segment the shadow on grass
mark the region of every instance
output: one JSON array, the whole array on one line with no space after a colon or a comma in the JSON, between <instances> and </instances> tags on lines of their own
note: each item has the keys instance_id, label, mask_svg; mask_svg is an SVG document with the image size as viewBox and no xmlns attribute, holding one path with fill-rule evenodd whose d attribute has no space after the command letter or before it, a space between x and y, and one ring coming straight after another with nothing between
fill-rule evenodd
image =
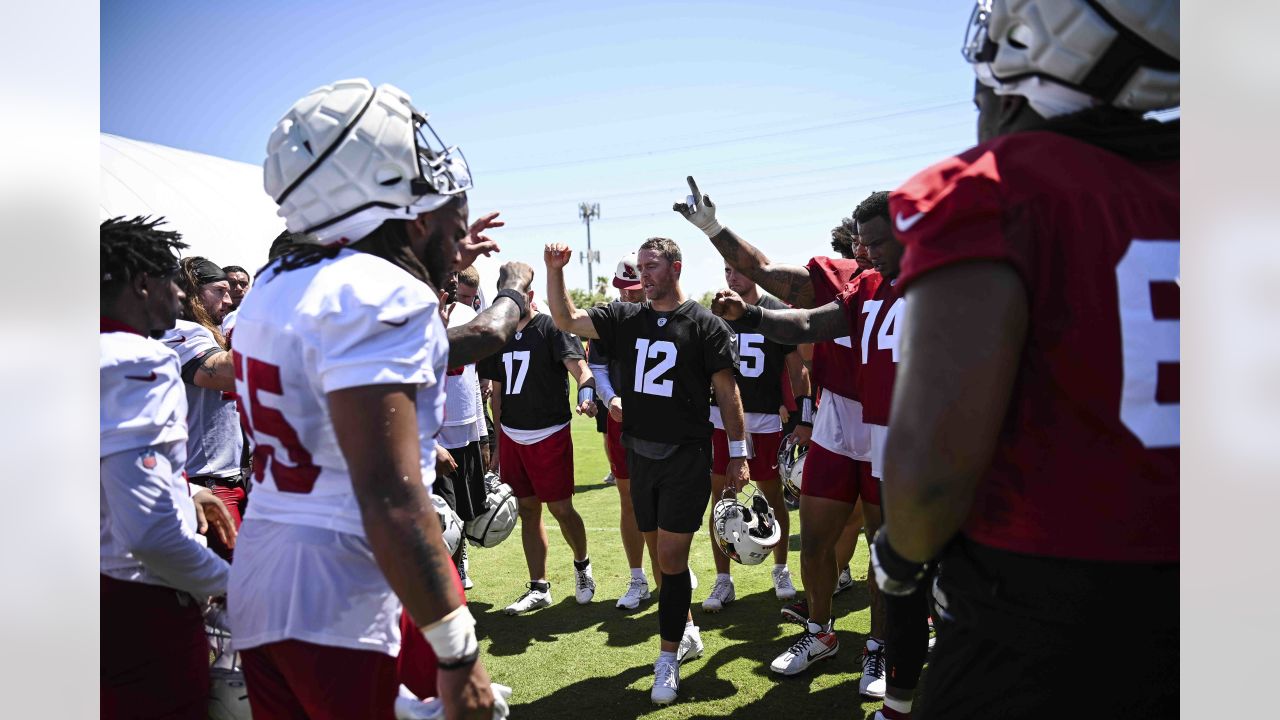
<instances>
[{"instance_id":1,"label":"shadow on grass","mask_svg":"<svg viewBox=\"0 0 1280 720\"><path fill-rule=\"evenodd\" d=\"M612 647L628 647L647 642L654 642L657 634L656 593L654 599L632 611L616 608L614 599L607 599L580 606L572 596L562 597L550 607L518 616L507 616L499 610L488 614L477 626L477 636L492 641L486 653L497 656L520 655L534 642L549 642L592 628L607 635L604 645ZM486 611L493 608L485 606Z\"/></svg>"}]
</instances>

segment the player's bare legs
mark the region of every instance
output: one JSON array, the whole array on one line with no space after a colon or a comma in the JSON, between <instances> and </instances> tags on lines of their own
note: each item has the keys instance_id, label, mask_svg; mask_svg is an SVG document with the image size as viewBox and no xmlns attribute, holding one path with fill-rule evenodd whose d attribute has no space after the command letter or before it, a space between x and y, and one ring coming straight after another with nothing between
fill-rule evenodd
<instances>
[{"instance_id":1,"label":"player's bare legs","mask_svg":"<svg viewBox=\"0 0 1280 720\"><path fill-rule=\"evenodd\" d=\"M644 539L638 528L636 521L630 493L630 479L615 477L616 485L620 499L620 532L625 554L630 568L636 568L641 567L645 546ZM655 575L659 575L656 561L653 566Z\"/></svg>"},{"instance_id":2,"label":"player's bare legs","mask_svg":"<svg viewBox=\"0 0 1280 720\"><path fill-rule=\"evenodd\" d=\"M835 545L845 527L848 518L854 509L854 504L802 494L800 505L800 520L805 532L801 533L801 571L809 607L810 618L824 624L831 616L831 603L837 577Z\"/></svg>"},{"instance_id":3,"label":"player's bare legs","mask_svg":"<svg viewBox=\"0 0 1280 720\"><path fill-rule=\"evenodd\" d=\"M535 495L524 498L519 498L518 509L521 525L521 538L531 581L546 581L546 560L548 549L548 538L542 518L542 504Z\"/></svg>"},{"instance_id":4,"label":"player's bare legs","mask_svg":"<svg viewBox=\"0 0 1280 720\"><path fill-rule=\"evenodd\" d=\"M587 559L588 555L586 532L582 517L573 506L571 498L566 500L547 503L547 507L559 525L563 536L573 552L575 560L580 561ZM545 542L545 530L543 536Z\"/></svg>"},{"instance_id":5,"label":"player's bare legs","mask_svg":"<svg viewBox=\"0 0 1280 720\"><path fill-rule=\"evenodd\" d=\"M868 587L871 616L871 636L877 638L885 638L886 627L884 598L876 584L869 562L868 569ZM865 531L869 544L883 522L882 517L881 506L865 503L863 509Z\"/></svg>"},{"instance_id":6,"label":"player's bare legs","mask_svg":"<svg viewBox=\"0 0 1280 720\"><path fill-rule=\"evenodd\" d=\"M859 499L850 515L835 547L836 560L838 569L848 568L856 550L857 540L863 529L864 525L863 502Z\"/></svg>"}]
</instances>

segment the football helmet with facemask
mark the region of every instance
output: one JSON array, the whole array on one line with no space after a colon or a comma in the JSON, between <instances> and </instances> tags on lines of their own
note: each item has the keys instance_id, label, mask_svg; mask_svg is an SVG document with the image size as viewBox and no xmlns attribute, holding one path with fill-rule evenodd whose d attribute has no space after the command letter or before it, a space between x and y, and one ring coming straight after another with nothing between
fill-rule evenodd
<instances>
[{"instance_id":1,"label":"football helmet with facemask","mask_svg":"<svg viewBox=\"0 0 1280 720\"><path fill-rule=\"evenodd\" d=\"M463 532L461 519L442 497L432 494L431 498L432 504L439 518L445 543L450 555L454 554L461 543Z\"/></svg>"},{"instance_id":2,"label":"football helmet with facemask","mask_svg":"<svg viewBox=\"0 0 1280 720\"><path fill-rule=\"evenodd\" d=\"M777 467L784 491L797 502L801 494L801 489L804 461L807 454L808 448L797 443L793 435L786 435L779 449Z\"/></svg>"},{"instance_id":3,"label":"football helmet with facemask","mask_svg":"<svg viewBox=\"0 0 1280 720\"><path fill-rule=\"evenodd\" d=\"M751 491L746 503L739 502L731 488L726 487L724 495L714 506L712 512L712 527L718 547L728 557L744 565L759 565L781 540L781 530L766 499L751 485Z\"/></svg>"},{"instance_id":4,"label":"football helmet with facemask","mask_svg":"<svg viewBox=\"0 0 1280 720\"><path fill-rule=\"evenodd\" d=\"M1138 111L1172 108L1180 103L1180 25L1178 0L979 0L970 18L962 53L973 66L980 82L994 89L997 94L1025 96L1038 115L1049 118L1103 105Z\"/></svg>"},{"instance_id":5,"label":"football helmet with facemask","mask_svg":"<svg viewBox=\"0 0 1280 720\"><path fill-rule=\"evenodd\" d=\"M366 78L344 80L317 88L296 102L278 122L269 140L264 168L264 189L275 200L290 232L308 234L307 240L321 244L355 242L389 219L407 220L436 209L472 187L470 169L457 146L445 146L428 121L428 115L414 107L408 94L388 83L374 88Z\"/></svg>"},{"instance_id":6,"label":"football helmet with facemask","mask_svg":"<svg viewBox=\"0 0 1280 720\"><path fill-rule=\"evenodd\" d=\"M464 524L463 528L466 539L473 545L488 548L495 547L507 538L515 528L518 518L518 504L512 488L501 481L497 474L490 472L485 475L486 499L487 510Z\"/></svg>"}]
</instances>

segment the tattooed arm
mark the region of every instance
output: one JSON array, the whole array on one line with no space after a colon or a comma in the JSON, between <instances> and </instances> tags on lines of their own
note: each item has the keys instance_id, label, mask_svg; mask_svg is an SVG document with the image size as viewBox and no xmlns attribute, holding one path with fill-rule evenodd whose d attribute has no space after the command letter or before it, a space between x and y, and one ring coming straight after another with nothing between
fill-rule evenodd
<instances>
[{"instance_id":1,"label":"tattooed arm","mask_svg":"<svg viewBox=\"0 0 1280 720\"><path fill-rule=\"evenodd\" d=\"M794 309L774 310L746 304L734 291L720 290L713 302L712 309L715 314L731 321L741 321L746 327L755 327L766 337L782 344L795 345L834 339L850 333L843 306L836 301L815 309Z\"/></svg>"},{"instance_id":2,"label":"tattooed arm","mask_svg":"<svg viewBox=\"0 0 1280 720\"><path fill-rule=\"evenodd\" d=\"M499 351L514 334L520 319L521 309L510 297L498 297L486 310L466 324L448 329L449 349L448 367L455 368L474 363ZM499 272L498 290L511 289L523 295L527 292L532 279L532 268L523 262L511 262L503 265Z\"/></svg>"}]
</instances>

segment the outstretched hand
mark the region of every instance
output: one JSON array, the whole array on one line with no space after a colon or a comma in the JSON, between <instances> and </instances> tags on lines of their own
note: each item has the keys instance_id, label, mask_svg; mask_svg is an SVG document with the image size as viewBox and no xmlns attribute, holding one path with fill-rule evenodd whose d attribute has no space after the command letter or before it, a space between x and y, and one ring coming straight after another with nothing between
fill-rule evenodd
<instances>
[{"instance_id":1,"label":"outstretched hand","mask_svg":"<svg viewBox=\"0 0 1280 720\"><path fill-rule=\"evenodd\" d=\"M477 257L483 255L487 257L492 253L501 251L496 241L485 234L486 230L505 226L505 222L496 219L501 212L495 211L487 214L476 220L469 228L467 237L459 242L459 250L461 257L461 263L457 269L461 270L471 266Z\"/></svg>"},{"instance_id":2,"label":"outstretched hand","mask_svg":"<svg viewBox=\"0 0 1280 720\"><path fill-rule=\"evenodd\" d=\"M722 232L725 228L716 220L716 206L707 195L702 194L692 176L688 176L687 180L691 193L683 203L679 202L673 204L673 209L710 238Z\"/></svg>"},{"instance_id":3,"label":"outstretched hand","mask_svg":"<svg viewBox=\"0 0 1280 720\"><path fill-rule=\"evenodd\" d=\"M737 293L731 290L726 289L718 291L712 303L712 312L728 321L735 321L741 318L745 313L747 305Z\"/></svg>"},{"instance_id":4,"label":"outstretched hand","mask_svg":"<svg viewBox=\"0 0 1280 720\"><path fill-rule=\"evenodd\" d=\"M572 255L571 249L565 243L548 243L544 248L544 261L548 269L557 269L565 267L571 259Z\"/></svg>"}]
</instances>

